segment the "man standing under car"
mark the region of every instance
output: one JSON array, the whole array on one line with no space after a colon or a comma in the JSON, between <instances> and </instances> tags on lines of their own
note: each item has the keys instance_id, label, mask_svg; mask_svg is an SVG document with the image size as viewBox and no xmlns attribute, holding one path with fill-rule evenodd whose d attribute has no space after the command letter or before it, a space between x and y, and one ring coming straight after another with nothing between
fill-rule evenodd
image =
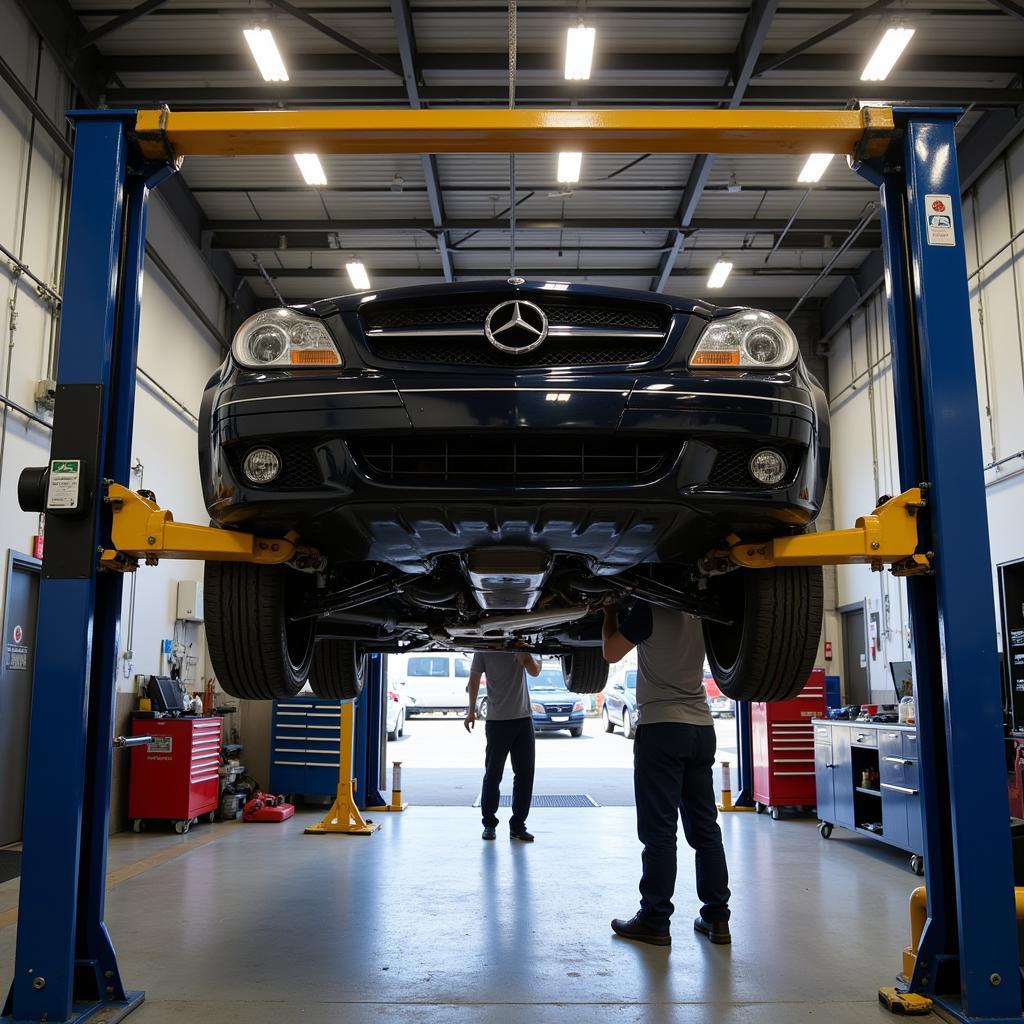
<instances>
[{"instance_id":1,"label":"man standing under car","mask_svg":"<svg viewBox=\"0 0 1024 1024\"><path fill-rule=\"evenodd\" d=\"M618 605L606 606L602 635L604 658L615 664L636 646L638 662L636 694L639 722L634 741L634 782L638 837L643 844L640 911L631 919L614 919L610 926L619 936L656 945L668 945L677 867L676 844L678 819L681 815L685 838L695 852L696 888L702 906L693 928L714 943L730 943L728 872L717 812L712 773L717 738L702 681L705 652L700 620L691 615L638 602L620 622Z\"/></svg>"},{"instance_id":2,"label":"man standing under car","mask_svg":"<svg viewBox=\"0 0 1024 1024\"><path fill-rule=\"evenodd\" d=\"M483 674L487 681L487 700L485 773L481 789L482 839L495 840L498 821L499 789L506 761L510 755L514 774L510 839L533 843L534 837L525 827L531 804L535 765L535 741L531 704L525 673L535 678L540 672L540 664L528 654L508 652L477 652L472 659L468 686L469 702L464 724L468 733L473 729L476 717L476 704Z\"/></svg>"}]
</instances>

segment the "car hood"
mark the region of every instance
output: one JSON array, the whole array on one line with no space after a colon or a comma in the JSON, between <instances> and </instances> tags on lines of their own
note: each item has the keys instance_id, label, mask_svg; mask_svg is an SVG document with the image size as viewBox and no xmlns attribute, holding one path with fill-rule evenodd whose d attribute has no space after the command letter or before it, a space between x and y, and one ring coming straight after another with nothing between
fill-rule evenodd
<instances>
[{"instance_id":1,"label":"car hood","mask_svg":"<svg viewBox=\"0 0 1024 1024\"><path fill-rule=\"evenodd\" d=\"M709 302L654 292L544 280L526 280L519 278L485 280L438 285L428 285L361 292L326 298L296 308L303 312L325 318L340 312L355 311L370 303L380 301L413 303L441 295L462 297L485 293L492 296L496 293L507 292L510 297L520 296L549 297L553 295L618 299L627 301L660 304L667 307L674 313L688 313L711 319L733 312L739 307L719 307Z\"/></svg>"}]
</instances>

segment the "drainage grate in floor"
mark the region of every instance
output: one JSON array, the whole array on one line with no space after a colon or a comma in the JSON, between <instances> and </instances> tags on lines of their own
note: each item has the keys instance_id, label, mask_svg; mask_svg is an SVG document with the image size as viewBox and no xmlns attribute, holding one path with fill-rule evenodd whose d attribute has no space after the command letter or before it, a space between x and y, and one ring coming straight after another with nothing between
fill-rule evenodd
<instances>
[{"instance_id":1,"label":"drainage grate in floor","mask_svg":"<svg viewBox=\"0 0 1024 1024\"><path fill-rule=\"evenodd\" d=\"M531 806L535 808L562 808L585 807L596 807L600 806L592 797L586 794L560 794L556 795L534 795ZM511 805L511 795L501 795L498 806L508 809ZM474 802L473 807L480 807L480 798L478 795Z\"/></svg>"}]
</instances>

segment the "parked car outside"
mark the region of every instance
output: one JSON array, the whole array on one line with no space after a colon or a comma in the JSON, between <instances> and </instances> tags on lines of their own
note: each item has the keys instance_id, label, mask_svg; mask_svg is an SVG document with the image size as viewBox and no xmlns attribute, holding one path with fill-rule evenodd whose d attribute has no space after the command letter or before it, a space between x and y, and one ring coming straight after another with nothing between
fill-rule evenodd
<instances>
[{"instance_id":1,"label":"parked car outside","mask_svg":"<svg viewBox=\"0 0 1024 1024\"><path fill-rule=\"evenodd\" d=\"M550 663L543 662L538 677L527 677L535 733L566 730L575 738L583 735L585 715L584 702L581 697L567 689L562 671Z\"/></svg>"},{"instance_id":2,"label":"parked car outside","mask_svg":"<svg viewBox=\"0 0 1024 1024\"><path fill-rule=\"evenodd\" d=\"M735 702L730 698L724 695L718 686L710 670L705 666L703 682L710 710L713 717L735 717Z\"/></svg>"},{"instance_id":3,"label":"parked car outside","mask_svg":"<svg viewBox=\"0 0 1024 1024\"><path fill-rule=\"evenodd\" d=\"M637 671L634 667L616 673L610 681L605 693L602 716L605 732L612 733L617 727L621 728L624 738L630 739L634 738L637 723L636 685Z\"/></svg>"},{"instance_id":4,"label":"parked car outside","mask_svg":"<svg viewBox=\"0 0 1024 1024\"><path fill-rule=\"evenodd\" d=\"M396 741L404 736L408 702L403 687L393 687L389 685L386 694L385 709L387 737L389 741Z\"/></svg>"},{"instance_id":5,"label":"parked car outside","mask_svg":"<svg viewBox=\"0 0 1024 1024\"><path fill-rule=\"evenodd\" d=\"M514 278L356 294L258 312L243 324L203 396L199 437L202 486L210 517L221 527L298 540L288 565L212 562L206 565L205 612L211 662L225 691L242 698L287 697L309 682L320 697L352 698L364 684L367 651L447 658L453 648L501 650L526 639L538 653L560 656L568 689L581 695L602 691L609 671L600 651L600 603L630 596L701 615L711 670L724 694L747 700L787 700L804 686L816 653L822 617L822 568L740 569L717 553L735 536L752 543L802 532L814 522L824 497L830 453L829 417L824 391L803 363L793 329L770 312L646 292ZM786 643L764 643L764 635L786 636Z\"/></svg>"},{"instance_id":6,"label":"parked car outside","mask_svg":"<svg viewBox=\"0 0 1024 1024\"><path fill-rule=\"evenodd\" d=\"M390 655L388 662L388 680L394 687L403 689L407 700L406 718L431 712L464 713L467 706L468 680L471 661L466 655L444 652Z\"/></svg>"}]
</instances>

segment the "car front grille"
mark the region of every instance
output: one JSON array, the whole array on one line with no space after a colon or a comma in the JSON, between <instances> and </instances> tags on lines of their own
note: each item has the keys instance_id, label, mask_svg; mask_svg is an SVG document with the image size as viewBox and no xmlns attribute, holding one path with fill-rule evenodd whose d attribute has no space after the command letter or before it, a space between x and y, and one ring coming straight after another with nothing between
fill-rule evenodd
<instances>
[{"instance_id":1,"label":"car front grille","mask_svg":"<svg viewBox=\"0 0 1024 1024\"><path fill-rule=\"evenodd\" d=\"M396 336L392 338L371 338L368 345L377 358L391 362L461 366L522 368L617 365L646 362L653 358L663 346L663 340L632 340L627 338L591 340L576 338L550 338L538 349L523 356L500 352L484 338L451 337L417 338Z\"/></svg>"},{"instance_id":2,"label":"car front grille","mask_svg":"<svg viewBox=\"0 0 1024 1024\"><path fill-rule=\"evenodd\" d=\"M573 705L571 704L562 704L558 705L550 704L545 704L545 710L550 715L560 715L571 714Z\"/></svg>"},{"instance_id":3,"label":"car front grille","mask_svg":"<svg viewBox=\"0 0 1024 1024\"><path fill-rule=\"evenodd\" d=\"M534 301L547 315L550 334L536 350L520 354L505 353L491 345L483 333L489 311L510 297L506 294L487 301L446 305L439 302L413 307L395 304L371 304L359 313L370 353L379 360L407 364L523 368L610 365L625 365L650 361L662 350L669 324L669 314L666 308L653 304L610 302L569 303L554 301ZM523 299L532 302L536 295Z\"/></svg>"},{"instance_id":4,"label":"car front grille","mask_svg":"<svg viewBox=\"0 0 1024 1024\"><path fill-rule=\"evenodd\" d=\"M765 490L782 488L788 485L794 477L805 448L790 444L730 442L710 442L719 450L706 486L718 489L729 490L752 489ZM757 480L750 474L748 466L751 455L764 448L770 448L785 456L788 468L787 474L778 485L767 485Z\"/></svg>"},{"instance_id":5,"label":"car front grille","mask_svg":"<svg viewBox=\"0 0 1024 1024\"><path fill-rule=\"evenodd\" d=\"M681 445L664 439L630 439L532 434L528 437L483 434L463 437L432 436L420 438L367 438L348 443L353 456L365 475L380 482L426 487L436 484L455 484L467 486L523 484L574 485L589 483L631 484L655 479L669 470L679 456Z\"/></svg>"}]
</instances>

